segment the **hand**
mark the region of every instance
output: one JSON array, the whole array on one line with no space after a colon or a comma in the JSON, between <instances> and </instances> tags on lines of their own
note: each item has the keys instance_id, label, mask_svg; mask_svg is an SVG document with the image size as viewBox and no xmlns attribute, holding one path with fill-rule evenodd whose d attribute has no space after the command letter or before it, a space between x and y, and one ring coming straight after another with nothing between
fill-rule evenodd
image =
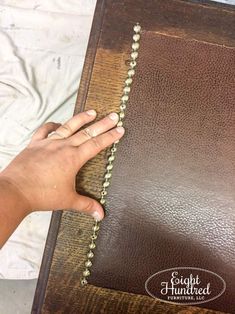
<instances>
[{"instance_id":1,"label":"hand","mask_svg":"<svg viewBox=\"0 0 235 314\"><path fill-rule=\"evenodd\" d=\"M4 180L13 187L15 188L25 202L25 213L27 214L35 210L41 210L72 209L92 215L95 219L100 220L104 217L103 208L99 202L89 197L78 194L75 189L75 177L80 168L90 159L97 155L101 151L123 136L124 132L124 127L115 127L118 121L118 115L114 113L89 126L89 132L79 129L96 118L96 113L93 109L88 111L80 113L72 118L63 125L50 122L45 124L36 131L30 143L9 165L0 175L0 179Z\"/></svg>"}]
</instances>

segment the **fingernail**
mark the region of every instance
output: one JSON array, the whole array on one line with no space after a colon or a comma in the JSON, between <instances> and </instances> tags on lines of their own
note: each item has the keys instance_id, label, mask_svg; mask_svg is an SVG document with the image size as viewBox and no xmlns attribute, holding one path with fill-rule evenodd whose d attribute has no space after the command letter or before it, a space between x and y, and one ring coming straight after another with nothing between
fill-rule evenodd
<instances>
[{"instance_id":1,"label":"fingernail","mask_svg":"<svg viewBox=\"0 0 235 314\"><path fill-rule=\"evenodd\" d=\"M96 115L96 111L92 109L85 112L87 113L87 114L91 116L95 116Z\"/></svg>"},{"instance_id":2,"label":"fingernail","mask_svg":"<svg viewBox=\"0 0 235 314\"><path fill-rule=\"evenodd\" d=\"M109 116L109 118L112 120L117 120L118 118L118 114L113 112L114 113L110 113Z\"/></svg>"},{"instance_id":3,"label":"fingernail","mask_svg":"<svg viewBox=\"0 0 235 314\"><path fill-rule=\"evenodd\" d=\"M101 221L103 217L101 215L99 212L96 211L92 213L93 218L98 221Z\"/></svg>"},{"instance_id":4,"label":"fingernail","mask_svg":"<svg viewBox=\"0 0 235 314\"><path fill-rule=\"evenodd\" d=\"M124 133L124 131L125 131L123 127L117 127L116 130L118 133Z\"/></svg>"}]
</instances>

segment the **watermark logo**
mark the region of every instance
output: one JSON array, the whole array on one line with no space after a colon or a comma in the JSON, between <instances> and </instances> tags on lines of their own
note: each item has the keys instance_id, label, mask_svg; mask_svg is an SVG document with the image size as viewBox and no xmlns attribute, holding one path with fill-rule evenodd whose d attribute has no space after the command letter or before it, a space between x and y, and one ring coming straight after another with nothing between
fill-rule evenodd
<instances>
[{"instance_id":1,"label":"watermark logo","mask_svg":"<svg viewBox=\"0 0 235 314\"><path fill-rule=\"evenodd\" d=\"M194 305L208 302L218 298L223 294L226 289L226 284L223 278L214 272L204 269L192 267L178 267L160 271L154 274L147 279L145 283L145 289L149 295L161 301L165 301L169 303L187 305Z\"/></svg>"}]
</instances>

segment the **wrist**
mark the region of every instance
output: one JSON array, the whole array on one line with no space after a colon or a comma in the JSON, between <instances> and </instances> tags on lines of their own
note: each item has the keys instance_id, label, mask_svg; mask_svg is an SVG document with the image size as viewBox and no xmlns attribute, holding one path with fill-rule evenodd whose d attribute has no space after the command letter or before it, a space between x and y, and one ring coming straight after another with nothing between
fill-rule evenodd
<instances>
[{"instance_id":1,"label":"wrist","mask_svg":"<svg viewBox=\"0 0 235 314\"><path fill-rule=\"evenodd\" d=\"M30 213L30 208L29 204L27 200L15 183L8 177L4 176L0 173L0 219L1 223L0 232L0 248L1 248L17 227L22 221L26 215Z\"/></svg>"},{"instance_id":2,"label":"wrist","mask_svg":"<svg viewBox=\"0 0 235 314\"><path fill-rule=\"evenodd\" d=\"M10 210L14 211L14 214L16 214L23 218L29 214L32 211L29 203L26 197L21 191L20 187L18 187L16 183L9 177L2 174L0 174L0 196L1 204L5 205L5 210L10 211Z\"/></svg>"}]
</instances>

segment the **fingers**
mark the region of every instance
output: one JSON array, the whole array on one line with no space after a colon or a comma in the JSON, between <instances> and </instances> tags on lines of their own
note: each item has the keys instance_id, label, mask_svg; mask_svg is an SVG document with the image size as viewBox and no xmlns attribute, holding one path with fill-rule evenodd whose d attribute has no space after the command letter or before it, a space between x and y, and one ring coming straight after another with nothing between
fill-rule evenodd
<instances>
[{"instance_id":1,"label":"fingers","mask_svg":"<svg viewBox=\"0 0 235 314\"><path fill-rule=\"evenodd\" d=\"M31 142L33 142L39 140L45 139L48 135L50 133L54 131L59 128L61 124L60 123L48 122L43 125L36 131L32 137Z\"/></svg>"},{"instance_id":2,"label":"fingers","mask_svg":"<svg viewBox=\"0 0 235 314\"><path fill-rule=\"evenodd\" d=\"M114 127L117 123L119 119L119 117L117 113L113 112L114 113L111 113L107 116L99 121L93 124L87 128L80 131L74 135L69 139L69 143L74 146L78 146L95 136L99 135L109 130ZM88 129L88 132L85 131Z\"/></svg>"},{"instance_id":3,"label":"fingers","mask_svg":"<svg viewBox=\"0 0 235 314\"><path fill-rule=\"evenodd\" d=\"M72 198L72 209L73 209L80 212L91 215L94 218L99 221L103 219L104 215L104 211L100 203L92 198L81 195L78 195L75 191Z\"/></svg>"},{"instance_id":4,"label":"fingers","mask_svg":"<svg viewBox=\"0 0 235 314\"><path fill-rule=\"evenodd\" d=\"M56 131L56 133L52 134L50 137L50 139L56 139L67 138L74 134L76 132L85 124L92 121L96 117L96 113L95 110L90 110L83 112L76 115L69 120L64 124L59 127Z\"/></svg>"},{"instance_id":5,"label":"fingers","mask_svg":"<svg viewBox=\"0 0 235 314\"><path fill-rule=\"evenodd\" d=\"M79 163L79 167L81 167L90 159L96 156L100 151L109 146L113 143L118 140L123 136L124 132L124 128L122 127L117 127L105 133L91 139L87 141L82 144L77 148L78 154L77 154L79 159L78 162Z\"/></svg>"}]
</instances>

